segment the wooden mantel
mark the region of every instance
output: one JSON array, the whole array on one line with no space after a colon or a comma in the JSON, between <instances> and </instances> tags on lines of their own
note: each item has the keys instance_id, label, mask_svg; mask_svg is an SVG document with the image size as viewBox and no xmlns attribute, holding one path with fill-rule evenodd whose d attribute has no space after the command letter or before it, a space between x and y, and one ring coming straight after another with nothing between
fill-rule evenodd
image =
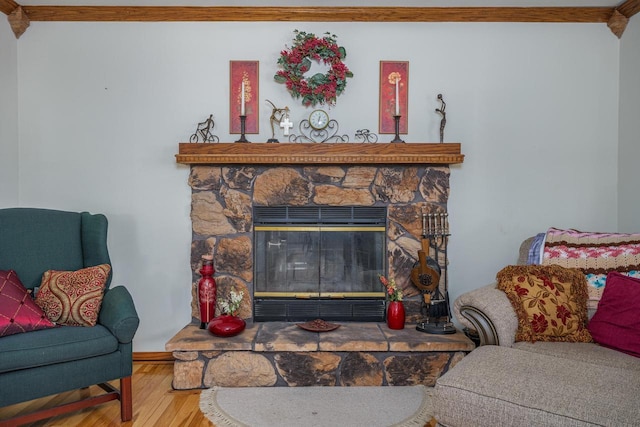
<instances>
[{"instance_id":1,"label":"wooden mantel","mask_svg":"<svg viewBox=\"0 0 640 427\"><path fill-rule=\"evenodd\" d=\"M176 161L182 164L351 164L458 164L464 161L460 143L271 143L180 143Z\"/></svg>"}]
</instances>

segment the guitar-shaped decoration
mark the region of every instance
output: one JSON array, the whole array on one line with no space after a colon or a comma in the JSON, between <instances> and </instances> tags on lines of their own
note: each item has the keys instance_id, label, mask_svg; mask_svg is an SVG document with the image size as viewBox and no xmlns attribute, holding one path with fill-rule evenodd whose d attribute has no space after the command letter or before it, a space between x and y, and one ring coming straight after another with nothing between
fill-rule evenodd
<instances>
[{"instance_id":1,"label":"guitar-shaped decoration","mask_svg":"<svg viewBox=\"0 0 640 427\"><path fill-rule=\"evenodd\" d=\"M429 239L423 237L422 242L421 240L422 249L418 251L418 262L415 263L411 273L411 281L416 287L424 292L432 292L439 286L441 271L439 264L434 259L429 256Z\"/></svg>"}]
</instances>

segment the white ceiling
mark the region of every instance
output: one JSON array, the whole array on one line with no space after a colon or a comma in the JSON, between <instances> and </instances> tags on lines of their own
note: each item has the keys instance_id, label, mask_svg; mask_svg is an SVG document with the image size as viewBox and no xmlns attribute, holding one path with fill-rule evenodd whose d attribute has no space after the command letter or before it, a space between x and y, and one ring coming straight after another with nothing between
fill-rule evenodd
<instances>
[{"instance_id":1,"label":"white ceiling","mask_svg":"<svg viewBox=\"0 0 640 427\"><path fill-rule=\"evenodd\" d=\"M583 7L587 6L604 7L611 7L619 5L624 0L225 0L79 0L15 0L18 4L27 6L46 5L79 6L303 6L361 6L416 7L507 7L511 6L515 7L570 6Z\"/></svg>"}]
</instances>

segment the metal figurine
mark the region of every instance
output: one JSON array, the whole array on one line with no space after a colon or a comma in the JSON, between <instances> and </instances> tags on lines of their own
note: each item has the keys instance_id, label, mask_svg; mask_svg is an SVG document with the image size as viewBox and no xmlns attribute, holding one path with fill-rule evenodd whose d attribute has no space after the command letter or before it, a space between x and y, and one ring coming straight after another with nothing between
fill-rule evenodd
<instances>
[{"instance_id":1,"label":"metal figurine","mask_svg":"<svg viewBox=\"0 0 640 427\"><path fill-rule=\"evenodd\" d=\"M279 141L275 137L275 129L274 124L284 128L284 136L289 136L289 129L293 126L289 119L289 110L288 106L284 108L277 108L270 100L266 100L272 107L272 113L270 117L270 124L272 132L272 137L266 141L269 143L278 143Z\"/></svg>"},{"instance_id":2,"label":"metal figurine","mask_svg":"<svg viewBox=\"0 0 640 427\"><path fill-rule=\"evenodd\" d=\"M201 138L203 143L212 142L219 142L219 138L211 133L212 130L215 125L212 114L210 114L209 118L203 122L198 123L196 131L192 134L189 140L192 143L197 143Z\"/></svg>"},{"instance_id":3,"label":"metal figurine","mask_svg":"<svg viewBox=\"0 0 640 427\"><path fill-rule=\"evenodd\" d=\"M434 110L438 113L442 115L442 117L440 125L440 143L443 143L444 139L444 131L446 124L446 114L445 110L446 108L446 104L443 98L442 94L437 94L437 98L441 103L441 107L442 108Z\"/></svg>"},{"instance_id":4,"label":"metal figurine","mask_svg":"<svg viewBox=\"0 0 640 427\"><path fill-rule=\"evenodd\" d=\"M361 129L356 131L355 138L357 140L362 140L358 142L369 143L376 143L378 140L378 135L374 133L371 133L369 129Z\"/></svg>"}]
</instances>

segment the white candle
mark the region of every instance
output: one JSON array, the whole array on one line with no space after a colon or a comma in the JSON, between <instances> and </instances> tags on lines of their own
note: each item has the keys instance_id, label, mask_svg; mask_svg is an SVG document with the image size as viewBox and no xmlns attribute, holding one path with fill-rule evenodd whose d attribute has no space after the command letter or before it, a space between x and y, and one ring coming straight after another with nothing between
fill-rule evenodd
<instances>
[{"instance_id":1,"label":"white candle","mask_svg":"<svg viewBox=\"0 0 640 427\"><path fill-rule=\"evenodd\" d=\"M400 115L399 100L399 77L396 77L395 82L395 115L398 116Z\"/></svg>"},{"instance_id":2,"label":"white candle","mask_svg":"<svg viewBox=\"0 0 640 427\"><path fill-rule=\"evenodd\" d=\"M242 81L241 88L241 115L244 116L245 114L245 86L244 81Z\"/></svg>"}]
</instances>

